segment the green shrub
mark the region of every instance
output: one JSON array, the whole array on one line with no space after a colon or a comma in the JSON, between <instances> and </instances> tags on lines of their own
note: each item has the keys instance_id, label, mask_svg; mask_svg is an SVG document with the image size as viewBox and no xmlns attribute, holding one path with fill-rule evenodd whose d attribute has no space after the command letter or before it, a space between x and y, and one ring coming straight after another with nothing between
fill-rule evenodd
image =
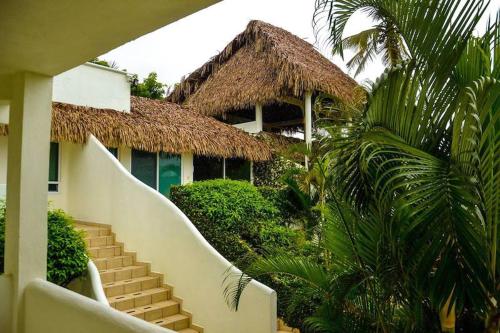
<instances>
[{"instance_id":1,"label":"green shrub","mask_svg":"<svg viewBox=\"0 0 500 333\"><path fill-rule=\"evenodd\" d=\"M77 277L81 276L87 267L88 258L82 233L76 231L73 227L73 222L70 216L69 216L61 210L50 210L48 213L48 241L47 264L47 280L62 286L66 286L70 281ZM5 202L0 200L0 272L4 271L5 211Z\"/></svg>"},{"instance_id":2,"label":"green shrub","mask_svg":"<svg viewBox=\"0 0 500 333\"><path fill-rule=\"evenodd\" d=\"M259 187L262 186L268 186L276 188L281 188L286 187L282 181L283 176L288 173L292 169L301 169L301 166L290 159L280 156L274 156L271 160L262 162L255 162L253 170L254 172L254 184Z\"/></svg>"},{"instance_id":3,"label":"green shrub","mask_svg":"<svg viewBox=\"0 0 500 333\"><path fill-rule=\"evenodd\" d=\"M282 188L273 187L269 186L259 186L257 188L263 197L269 201L278 211L278 220L281 225L289 226L293 225L294 220L301 212L297 209L297 205L294 204L292 196L288 187Z\"/></svg>"},{"instance_id":4,"label":"green shrub","mask_svg":"<svg viewBox=\"0 0 500 333\"><path fill-rule=\"evenodd\" d=\"M218 179L199 182L184 186L174 187L171 192L172 201L186 214L204 236L224 257L233 262L237 262L243 258L254 255L254 250L260 248L262 243L261 236L265 227L269 225L275 226L278 210L260 194L256 187L247 182L239 181Z\"/></svg>"},{"instance_id":5,"label":"green shrub","mask_svg":"<svg viewBox=\"0 0 500 333\"><path fill-rule=\"evenodd\" d=\"M264 256L286 253L293 256L304 256L314 249L314 244L305 240L304 232L286 227L287 223L283 220L289 217L294 208L289 206L286 189L276 189L269 187L256 187L247 182L228 180L210 180L172 188L171 199L190 219L209 243L223 256L243 269L258 256ZM295 324L302 323L303 319L310 315L316 300L307 301L304 296L298 299L294 295L303 295L296 289L305 285L293 277L262 277L261 282L276 290L278 294L278 314Z\"/></svg>"}]
</instances>

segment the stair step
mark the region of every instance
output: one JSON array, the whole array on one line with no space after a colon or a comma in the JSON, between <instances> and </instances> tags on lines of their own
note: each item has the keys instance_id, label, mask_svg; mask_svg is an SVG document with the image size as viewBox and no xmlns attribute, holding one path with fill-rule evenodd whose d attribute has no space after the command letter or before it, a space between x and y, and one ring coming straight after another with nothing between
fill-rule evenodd
<instances>
[{"instance_id":1,"label":"stair step","mask_svg":"<svg viewBox=\"0 0 500 333\"><path fill-rule=\"evenodd\" d=\"M88 247L97 247L109 245L115 245L115 241L114 236L110 235L108 236L99 236L87 237L84 239Z\"/></svg>"},{"instance_id":2,"label":"stair step","mask_svg":"<svg viewBox=\"0 0 500 333\"><path fill-rule=\"evenodd\" d=\"M134 257L131 255L123 255L121 256L117 256L102 258L97 258L93 259L94 264L95 264L99 271L100 270L106 270L121 267L134 265Z\"/></svg>"},{"instance_id":3,"label":"stair step","mask_svg":"<svg viewBox=\"0 0 500 333\"><path fill-rule=\"evenodd\" d=\"M159 277L147 276L146 277L142 277L119 281L107 283L103 283L104 290L107 297L110 297L137 292L149 289L157 288L160 286Z\"/></svg>"},{"instance_id":4,"label":"stair step","mask_svg":"<svg viewBox=\"0 0 500 333\"><path fill-rule=\"evenodd\" d=\"M107 270L100 271L100 274L102 283L107 283L117 281L125 280L133 278L142 277L146 276L148 273L148 267L145 265L140 266L138 265L133 265L131 266L119 267Z\"/></svg>"},{"instance_id":5,"label":"stair step","mask_svg":"<svg viewBox=\"0 0 500 333\"><path fill-rule=\"evenodd\" d=\"M172 299L172 290L168 287L163 285L163 276L149 272L149 264L137 263L135 253L129 252L124 252L124 247L122 243L117 243L110 227L106 225L88 224L80 224L78 221L74 228L85 233L84 238L89 255L99 271L103 288L111 307L128 314L160 326L183 333L199 333L203 331L197 327L191 327L191 315L183 311L179 302Z\"/></svg>"},{"instance_id":6,"label":"stair step","mask_svg":"<svg viewBox=\"0 0 500 333\"><path fill-rule=\"evenodd\" d=\"M166 288L155 288L137 292L128 294L121 295L110 297L108 299L109 304L114 308L121 311L139 307L168 300L170 299L170 290Z\"/></svg>"},{"instance_id":7,"label":"stair step","mask_svg":"<svg viewBox=\"0 0 500 333\"><path fill-rule=\"evenodd\" d=\"M153 321L158 320L162 318L167 318L175 315L180 313L180 307L179 303L172 300L164 301L135 308L122 311L128 314L147 321Z\"/></svg>"},{"instance_id":8,"label":"stair step","mask_svg":"<svg viewBox=\"0 0 500 333\"><path fill-rule=\"evenodd\" d=\"M121 256L122 254L122 247L119 245L112 245L108 246L94 247L89 247L88 250L89 255L93 258L104 258L116 256Z\"/></svg>"},{"instance_id":9,"label":"stair step","mask_svg":"<svg viewBox=\"0 0 500 333\"><path fill-rule=\"evenodd\" d=\"M75 227L76 230L85 232L85 233L87 237L108 236L112 233L111 232L109 228L93 226L83 225L78 224Z\"/></svg>"},{"instance_id":10,"label":"stair step","mask_svg":"<svg viewBox=\"0 0 500 333\"><path fill-rule=\"evenodd\" d=\"M181 314L177 314L170 316L151 321L149 322L155 324L168 329L180 331L181 330L189 328L190 322L189 317L185 315Z\"/></svg>"}]
</instances>

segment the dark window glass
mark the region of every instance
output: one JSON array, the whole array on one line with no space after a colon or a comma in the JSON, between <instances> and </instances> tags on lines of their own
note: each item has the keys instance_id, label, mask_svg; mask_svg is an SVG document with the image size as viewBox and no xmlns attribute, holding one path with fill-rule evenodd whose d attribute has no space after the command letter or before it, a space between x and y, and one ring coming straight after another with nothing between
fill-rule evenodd
<instances>
[{"instance_id":1,"label":"dark window glass","mask_svg":"<svg viewBox=\"0 0 500 333\"><path fill-rule=\"evenodd\" d=\"M59 144L55 142L50 142L49 165L49 173L48 177L49 183L48 188L49 192L58 192L59 170Z\"/></svg>"},{"instance_id":2,"label":"dark window glass","mask_svg":"<svg viewBox=\"0 0 500 333\"><path fill-rule=\"evenodd\" d=\"M157 154L155 153L143 152L145 151L132 150L132 174L138 179L144 183L155 189L157 188Z\"/></svg>"},{"instance_id":3,"label":"dark window glass","mask_svg":"<svg viewBox=\"0 0 500 333\"><path fill-rule=\"evenodd\" d=\"M251 162L241 159L226 159L226 166L225 171L227 179L238 180L243 180L250 181L251 172L250 174L251 166Z\"/></svg>"},{"instance_id":4,"label":"dark window glass","mask_svg":"<svg viewBox=\"0 0 500 333\"><path fill-rule=\"evenodd\" d=\"M118 159L118 148L108 147L107 146L108 151L116 158Z\"/></svg>"},{"instance_id":5,"label":"dark window glass","mask_svg":"<svg viewBox=\"0 0 500 333\"><path fill-rule=\"evenodd\" d=\"M48 187L48 191L51 192L58 192L58 184L54 183L49 183Z\"/></svg>"},{"instance_id":6,"label":"dark window glass","mask_svg":"<svg viewBox=\"0 0 500 333\"><path fill-rule=\"evenodd\" d=\"M171 187L177 185L181 185L181 156L179 155L165 153L161 152L159 155L159 192L168 197L169 197Z\"/></svg>"},{"instance_id":7,"label":"dark window glass","mask_svg":"<svg viewBox=\"0 0 500 333\"><path fill-rule=\"evenodd\" d=\"M194 181L199 181L212 179L223 178L223 159L219 158L214 158L203 156L194 156L193 167L194 165L194 173L193 177Z\"/></svg>"}]
</instances>

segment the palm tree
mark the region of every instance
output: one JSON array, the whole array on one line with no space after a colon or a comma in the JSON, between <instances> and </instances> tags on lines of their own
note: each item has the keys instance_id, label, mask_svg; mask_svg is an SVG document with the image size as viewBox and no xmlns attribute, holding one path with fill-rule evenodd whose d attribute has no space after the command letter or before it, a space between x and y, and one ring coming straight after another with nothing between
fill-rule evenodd
<instances>
[{"instance_id":1,"label":"palm tree","mask_svg":"<svg viewBox=\"0 0 500 333\"><path fill-rule=\"evenodd\" d=\"M392 67L410 57L403 39L400 34L397 26L389 15L385 12L383 7L378 7L374 2L372 6L367 5L363 8L370 18L377 23L371 28L347 37L343 37L346 23L353 14L360 9L359 2L342 0L316 0L314 19L316 27L322 22L322 19L326 19L330 37L327 41L331 42L333 54L339 54L344 60L344 49L355 51L353 56L347 63L348 70L355 70L355 76L359 75L371 61L372 61L381 53L383 63L387 66Z\"/></svg>"},{"instance_id":2,"label":"palm tree","mask_svg":"<svg viewBox=\"0 0 500 333\"><path fill-rule=\"evenodd\" d=\"M360 116L334 122L326 128L329 134L322 140L335 170L331 197L337 206L349 242L338 232L324 238L350 247L353 270L334 259L327 269L298 260L282 258L260 259L248 271L251 277L269 273L293 274L311 280L325 291L325 305L317 311L321 319L348 320L347 311L352 309L355 323L367 322L378 331L421 331L427 320L441 312L443 320L456 312L458 321L463 326L478 322L469 318L479 318L485 332L497 332L500 322L500 292L498 258L498 225L500 213L500 94L500 13L482 37L473 37L473 31L488 4L482 0L471 0L461 4L454 0L355 0L343 2L347 9L376 8L392 19L412 58L386 70L373 86ZM336 280L343 273L354 271L362 277L362 284L342 284ZM342 205L350 206L354 221L348 222ZM338 332L334 327L318 326L319 331ZM344 26L337 20L335 39ZM232 295L235 301L239 296L239 288L234 288Z\"/></svg>"}]
</instances>

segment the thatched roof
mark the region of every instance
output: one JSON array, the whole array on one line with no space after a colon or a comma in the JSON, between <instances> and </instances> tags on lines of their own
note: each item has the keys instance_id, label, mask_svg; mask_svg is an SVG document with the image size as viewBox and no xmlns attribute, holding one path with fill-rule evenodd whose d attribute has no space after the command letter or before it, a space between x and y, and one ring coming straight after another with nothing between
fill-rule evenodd
<instances>
[{"instance_id":1,"label":"thatched roof","mask_svg":"<svg viewBox=\"0 0 500 333\"><path fill-rule=\"evenodd\" d=\"M210 117L204 116L173 103L137 97L131 97L131 113L121 112L109 109L98 109L61 103L53 102L52 129L51 135L54 142L68 141L75 143L84 143L91 133L106 146L115 147L122 145L136 149L152 152L164 151L170 153L178 153L191 152L195 154L230 158L237 157L257 161L270 159L272 154L268 145L260 141L241 130L218 121Z\"/></svg>"},{"instance_id":2,"label":"thatched roof","mask_svg":"<svg viewBox=\"0 0 500 333\"><path fill-rule=\"evenodd\" d=\"M7 136L8 134L8 125L4 124L0 124L0 136Z\"/></svg>"},{"instance_id":3,"label":"thatched roof","mask_svg":"<svg viewBox=\"0 0 500 333\"><path fill-rule=\"evenodd\" d=\"M286 136L277 133L267 132L264 131L257 134L257 138L261 141L267 143L271 148L273 153L280 155L287 153L291 146L301 144L305 144L304 140L298 138Z\"/></svg>"},{"instance_id":4,"label":"thatched roof","mask_svg":"<svg viewBox=\"0 0 500 333\"><path fill-rule=\"evenodd\" d=\"M309 43L285 30L260 21L251 21L244 32L238 35L224 50L191 74L179 84L168 98L170 102L184 103L207 115L217 115L233 110L251 107L258 103L265 104L276 102L288 97L302 98L305 91L314 91L326 93L345 101L351 101L359 99L359 90L356 82L320 53Z\"/></svg>"}]
</instances>

